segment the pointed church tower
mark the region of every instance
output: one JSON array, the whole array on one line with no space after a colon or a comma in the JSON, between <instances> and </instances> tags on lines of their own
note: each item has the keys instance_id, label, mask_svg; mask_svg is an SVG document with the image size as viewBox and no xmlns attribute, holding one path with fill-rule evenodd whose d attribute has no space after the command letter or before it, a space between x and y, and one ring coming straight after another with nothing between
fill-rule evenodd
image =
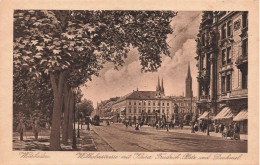
<instances>
[{"instance_id":1,"label":"pointed church tower","mask_svg":"<svg viewBox=\"0 0 260 165\"><path fill-rule=\"evenodd\" d=\"M163 77L162 79L161 91L164 95L164 88L163 81Z\"/></svg>"},{"instance_id":2,"label":"pointed church tower","mask_svg":"<svg viewBox=\"0 0 260 165\"><path fill-rule=\"evenodd\" d=\"M160 80L159 79L159 75L158 78L158 83L156 87L156 91L159 92L161 91Z\"/></svg>"},{"instance_id":3,"label":"pointed church tower","mask_svg":"<svg viewBox=\"0 0 260 165\"><path fill-rule=\"evenodd\" d=\"M193 97L192 84L192 79L190 69L190 63L188 63L188 70L186 80L186 86L185 97L189 98L192 97Z\"/></svg>"}]
</instances>

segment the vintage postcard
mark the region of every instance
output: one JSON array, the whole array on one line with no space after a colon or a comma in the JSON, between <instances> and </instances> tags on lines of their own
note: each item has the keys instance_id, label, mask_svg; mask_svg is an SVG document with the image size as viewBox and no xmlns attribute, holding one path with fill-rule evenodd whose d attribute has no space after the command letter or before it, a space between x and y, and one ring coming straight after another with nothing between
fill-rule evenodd
<instances>
[{"instance_id":1,"label":"vintage postcard","mask_svg":"<svg viewBox=\"0 0 260 165\"><path fill-rule=\"evenodd\" d=\"M205 164L250 164L255 165L259 163L259 83L259 3L253 0L227 1L116 1L63 1L59 0L51 1L8 1L2 0L0 8L1 44L0 48L1 60L1 119L0 130L1 154L0 163L5 164Z\"/></svg>"}]
</instances>

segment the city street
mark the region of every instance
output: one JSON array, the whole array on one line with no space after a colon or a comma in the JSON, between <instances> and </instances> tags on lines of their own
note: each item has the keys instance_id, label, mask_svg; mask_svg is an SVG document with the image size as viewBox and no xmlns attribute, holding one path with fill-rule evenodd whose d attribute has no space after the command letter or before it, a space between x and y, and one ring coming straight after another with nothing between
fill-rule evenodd
<instances>
[{"instance_id":1,"label":"city street","mask_svg":"<svg viewBox=\"0 0 260 165\"><path fill-rule=\"evenodd\" d=\"M130 127L126 128L123 124L112 124L109 126L102 125L100 126L92 126L93 131L104 141L107 143L110 149L106 150L122 151L153 152L247 152L247 141L238 141L217 137L202 135L184 133L180 133L176 130L171 130L168 132L165 130L157 130L154 128L145 126L138 130L134 130L134 127ZM100 146L100 142L99 142L94 139L95 144Z\"/></svg>"}]
</instances>

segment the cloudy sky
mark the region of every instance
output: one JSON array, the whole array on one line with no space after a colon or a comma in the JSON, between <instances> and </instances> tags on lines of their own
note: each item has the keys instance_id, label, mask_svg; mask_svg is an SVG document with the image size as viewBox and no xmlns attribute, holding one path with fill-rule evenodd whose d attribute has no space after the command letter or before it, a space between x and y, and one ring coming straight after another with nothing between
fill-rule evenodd
<instances>
[{"instance_id":1,"label":"cloudy sky","mask_svg":"<svg viewBox=\"0 0 260 165\"><path fill-rule=\"evenodd\" d=\"M174 31L168 38L167 40L170 46L171 57L163 56L162 65L158 72L150 73L141 73L141 67L140 62L138 59L139 55L137 50L131 49L123 67L121 67L119 71L113 69L113 65L107 65L100 73L100 77L93 77L93 81L86 83L87 87L83 87L82 90L85 98L92 100L95 108L97 102L111 98L111 97L122 96L133 91L138 87L139 91L154 91L157 85L158 77L163 78L166 95L174 95L178 96L183 94L185 91L185 80L187 73L188 64L190 61L191 72L193 83L193 90L194 96L197 96L197 82L196 78L197 74L196 61L194 58L196 55L196 43L195 41L201 19L201 12L178 12L177 16L173 18L171 25Z\"/></svg>"}]
</instances>

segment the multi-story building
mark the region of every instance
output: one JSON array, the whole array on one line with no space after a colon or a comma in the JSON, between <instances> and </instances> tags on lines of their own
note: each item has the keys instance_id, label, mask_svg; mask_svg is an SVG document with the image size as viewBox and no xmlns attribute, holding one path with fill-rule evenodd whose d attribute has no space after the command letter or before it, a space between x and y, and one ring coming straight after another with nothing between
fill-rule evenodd
<instances>
[{"instance_id":1,"label":"multi-story building","mask_svg":"<svg viewBox=\"0 0 260 165\"><path fill-rule=\"evenodd\" d=\"M165 90L163 84L163 79L160 84L159 76L158 79L158 83L155 91L138 91L138 89L122 97L115 102L112 107L113 111L118 112L121 119L130 120L143 120L147 123L154 123L156 120L164 118L164 117L168 119L168 121L174 120L174 119L178 113L185 120L190 120L192 115L197 113L196 104L196 99L193 95L192 86L192 80L190 71L190 67L188 64L188 69L186 81L186 93L185 97L183 96L165 96Z\"/></svg>"},{"instance_id":2,"label":"multi-story building","mask_svg":"<svg viewBox=\"0 0 260 165\"><path fill-rule=\"evenodd\" d=\"M113 107L113 111L117 111L120 115L120 118L131 121L137 121L144 120L146 124L147 123L155 122L156 118L162 118L164 115L170 119L173 113L172 108L172 103L170 97L165 96L164 94L163 79L161 85L158 77L158 84L156 87L156 91L139 91L138 89L122 97L114 103Z\"/></svg>"},{"instance_id":3,"label":"multi-story building","mask_svg":"<svg viewBox=\"0 0 260 165\"><path fill-rule=\"evenodd\" d=\"M244 11L205 11L203 14L197 40L197 66L199 71L197 79L198 81L198 100L197 104L200 111L200 114L209 112L209 116L217 123L229 124L233 121L239 121L241 132L247 132L247 118L248 92L247 88L248 76L248 17L247 19L248 12Z\"/></svg>"}]
</instances>

